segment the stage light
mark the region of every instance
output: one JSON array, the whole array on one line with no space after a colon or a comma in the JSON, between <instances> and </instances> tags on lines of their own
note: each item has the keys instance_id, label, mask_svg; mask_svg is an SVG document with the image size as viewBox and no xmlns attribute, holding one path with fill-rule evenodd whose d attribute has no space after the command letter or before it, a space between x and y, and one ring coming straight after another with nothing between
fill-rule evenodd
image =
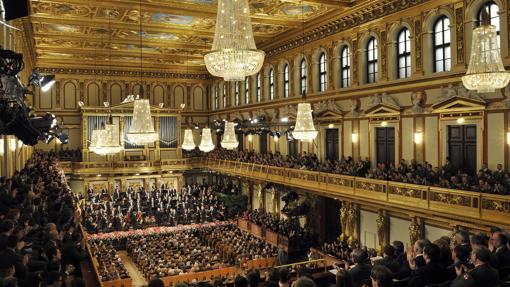
<instances>
[{"instance_id":1,"label":"stage light","mask_svg":"<svg viewBox=\"0 0 510 287\"><path fill-rule=\"evenodd\" d=\"M286 123L289 121L288 117L282 117L280 120L281 122Z\"/></svg>"},{"instance_id":2,"label":"stage light","mask_svg":"<svg viewBox=\"0 0 510 287\"><path fill-rule=\"evenodd\" d=\"M31 75L29 77L29 85L37 86L41 88L41 91L45 92L49 91L54 84L55 82L55 75L45 75L40 74L37 70L33 70Z\"/></svg>"},{"instance_id":3,"label":"stage light","mask_svg":"<svg viewBox=\"0 0 510 287\"><path fill-rule=\"evenodd\" d=\"M9 141L9 147L11 152L14 152L16 149L16 140L15 138L11 138Z\"/></svg>"},{"instance_id":4,"label":"stage light","mask_svg":"<svg viewBox=\"0 0 510 287\"><path fill-rule=\"evenodd\" d=\"M248 141L251 142L252 142L253 138L252 134L249 134L248 137Z\"/></svg>"}]
</instances>

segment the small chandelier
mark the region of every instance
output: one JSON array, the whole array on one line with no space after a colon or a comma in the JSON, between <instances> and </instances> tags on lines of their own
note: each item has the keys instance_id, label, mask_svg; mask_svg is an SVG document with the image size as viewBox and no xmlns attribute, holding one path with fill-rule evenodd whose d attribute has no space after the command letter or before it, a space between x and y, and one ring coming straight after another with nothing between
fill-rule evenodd
<instances>
[{"instance_id":1,"label":"small chandelier","mask_svg":"<svg viewBox=\"0 0 510 287\"><path fill-rule=\"evenodd\" d=\"M205 55L204 59L207 69L213 76L222 77L226 81L242 81L248 76L256 74L261 68L263 64L265 56L264 52L256 49L256 45L254 39L252 30L248 0L219 0L218 5L217 18L213 43L211 52Z\"/></svg>"},{"instance_id":2,"label":"small chandelier","mask_svg":"<svg viewBox=\"0 0 510 287\"><path fill-rule=\"evenodd\" d=\"M155 131L150 109L150 104L148 99L138 99L134 101L134 105L133 116L130 129L127 135L129 141L136 145L142 145L152 143L157 140L158 137Z\"/></svg>"},{"instance_id":3,"label":"small chandelier","mask_svg":"<svg viewBox=\"0 0 510 287\"><path fill-rule=\"evenodd\" d=\"M112 117L110 114L107 125L106 123L104 129L99 134L102 138L100 147L96 147L95 153L102 155L110 155L119 153L124 148L120 144L120 138L118 126L115 123L114 125Z\"/></svg>"},{"instance_id":4,"label":"small chandelier","mask_svg":"<svg viewBox=\"0 0 510 287\"><path fill-rule=\"evenodd\" d=\"M505 71L499 49L497 36L496 27L490 24L490 19L486 10L482 8L481 25L473 30L472 45L470 60L466 75L462 77L462 81L465 87L469 90L476 90L480 93L494 92L494 90L503 88L510 82L510 74Z\"/></svg>"},{"instance_id":5,"label":"small chandelier","mask_svg":"<svg viewBox=\"0 0 510 287\"><path fill-rule=\"evenodd\" d=\"M201 142L199 146L199 149L204 152L209 152L213 150L215 146L214 145L212 141L211 132L210 128L203 128L202 133Z\"/></svg>"},{"instance_id":6,"label":"small chandelier","mask_svg":"<svg viewBox=\"0 0 510 287\"><path fill-rule=\"evenodd\" d=\"M310 103L299 103L298 106L295 128L292 134L294 138L303 141L311 141L316 138L318 133L314 126L311 105Z\"/></svg>"},{"instance_id":7,"label":"small chandelier","mask_svg":"<svg viewBox=\"0 0 510 287\"><path fill-rule=\"evenodd\" d=\"M221 142L221 146L226 149L228 150L232 150L238 147L239 143L236 137L234 124L235 123L226 121L225 124L225 129L222 141Z\"/></svg>"},{"instance_id":8,"label":"small chandelier","mask_svg":"<svg viewBox=\"0 0 510 287\"><path fill-rule=\"evenodd\" d=\"M193 136L192 131L191 129L186 129L184 132L184 139L181 147L185 150L190 151L194 149L195 149L196 145L195 145Z\"/></svg>"}]
</instances>

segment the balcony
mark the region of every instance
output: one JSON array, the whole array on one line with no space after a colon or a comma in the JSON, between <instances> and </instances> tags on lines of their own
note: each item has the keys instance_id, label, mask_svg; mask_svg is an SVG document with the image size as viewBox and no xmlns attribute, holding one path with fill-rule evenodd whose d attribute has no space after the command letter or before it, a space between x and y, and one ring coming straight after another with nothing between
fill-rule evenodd
<instances>
[{"instance_id":1,"label":"balcony","mask_svg":"<svg viewBox=\"0 0 510 287\"><path fill-rule=\"evenodd\" d=\"M427 186L341 175L296 169L276 167L236 161L217 160L213 159L187 158L183 159L170 159L154 161L84 162L79 163L61 162L60 165L66 173L71 173L77 175L93 175L99 173L115 172L116 173L184 171L193 168L203 168L227 174L281 184L309 190L326 196L356 200L379 206L393 207L415 213L421 213L449 215L470 220L478 220L490 225L508 225L508 219L510 215L510 196L505 196Z\"/></svg>"}]
</instances>

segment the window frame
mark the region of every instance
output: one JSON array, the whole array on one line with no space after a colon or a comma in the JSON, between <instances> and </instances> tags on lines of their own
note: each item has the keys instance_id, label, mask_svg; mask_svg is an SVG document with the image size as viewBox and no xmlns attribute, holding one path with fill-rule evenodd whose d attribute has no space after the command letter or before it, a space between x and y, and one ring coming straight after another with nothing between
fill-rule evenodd
<instances>
[{"instance_id":1,"label":"window frame","mask_svg":"<svg viewBox=\"0 0 510 287\"><path fill-rule=\"evenodd\" d=\"M491 25L495 25L493 24L493 19L497 19L497 21L496 30L499 48L501 48L501 38L500 34L501 30L501 18L499 14L500 10L500 7L495 2L491 0L492 1L485 1L479 8L476 17L476 27L479 27L481 22L481 14L483 9L487 9L488 14L489 14ZM491 14L492 14L491 7L492 7L495 6L497 10L498 11L495 11L496 16L493 17Z\"/></svg>"},{"instance_id":2,"label":"window frame","mask_svg":"<svg viewBox=\"0 0 510 287\"><path fill-rule=\"evenodd\" d=\"M378 79L378 43L377 39L373 36L372 35L367 42L366 47L366 53L367 61L366 66L367 72L366 70L367 81L365 81L369 84L374 83L376 83ZM371 67L373 72L369 72ZM369 48L372 46L374 48ZM371 57L372 55L372 59L370 59Z\"/></svg>"},{"instance_id":3,"label":"window frame","mask_svg":"<svg viewBox=\"0 0 510 287\"><path fill-rule=\"evenodd\" d=\"M319 55L318 67L319 85L319 92L323 92L327 90L327 61L326 54L327 53L323 52Z\"/></svg>"},{"instance_id":4,"label":"window frame","mask_svg":"<svg viewBox=\"0 0 510 287\"><path fill-rule=\"evenodd\" d=\"M287 63L284 64L283 73L283 96L284 98L288 98L290 95L290 81L289 68L289 64Z\"/></svg>"},{"instance_id":5,"label":"window frame","mask_svg":"<svg viewBox=\"0 0 510 287\"><path fill-rule=\"evenodd\" d=\"M214 109L217 110L219 109L219 85L217 85L215 86L214 99Z\"/></svg>"},{"instance_id":6,"label":"window frame","mask_svg":"<svg viewBox=\"0 0 510 287\"><path fill-rule=\"evenodd\" d=\"M302 96L302 94L307 92L308 85L307 84L307 75L306 58L305 60L304 56L300 62L299 77L300 75L300 90L299 92Z\"/></svg>"},{"instance_id":7,"label":"window frame","mask_svg":"<svg viewBox=\"0 0 510 287\"><path fill-rule=\"evenodd\" d=\"M442 15L435 20L433 27L432 39L433 55L433 71L436 73L443 72L447 72L451 70L452 63L451 46L451 29L448 27L451 23L449 18L445 15ZM441 33L441 40L442 40L440 44L436 43L436 35ZM436 56L438 51L441 51L442 59L438 60ZM449 39L448 43L445 43L445 33L449 33ZM446 59L447 49L450 53L450 57ZM445 20L448 21L447 29L445 29ZM441 30L437 30L439 23L441 23ZM438 69L438 63L441 63L442 69ZM449 66L447 70L447 63L449 60Z\"/></svg>"},{"instance_id":8,"label":"window frame","mask_svg":"<svg viewBox=\"0 0 510 287\"><path fill-rule=\"evenodd\" d=\"M346 45L341 49L340 54L340 84L341 88L345 88L350 87L350 79L351 81L350 72L350 54L349 47Z\"/></svg>"},{"instance_id":9,"label":"window frame","mask_svg":"<svg viewBox=\"0 0 510 287\"><path fill-rule=\"evenodd\" d=\"M274 100L275 92L274 72L274 70L272 67L269 71L269 92L268 99L270 100Z\"/></svg>"},{"instance_id":10,"label":"window frame","mask_svg":"<svg viewBox=\"0 0 510 287\"><path fill-rule=\"evenodd\" d=\"M256 78L256 102L260 102L261 100L261 76L260 72L258 72Z\"/></svg>"},{"instance_id":11,"label":"window frame","mask_svg":"<svg viewBox=\"0 0 510 287\"><path fill-rule=\"evenodd\" d=\"M245 104L249 104L250 102L250 88L249 90L250 78L246 76L244 84L245 91L244 98Z\"/></svg>"},{"instance_id":12,"label":"window frame","mask_svg":"<svg viewBox=\"0 0 510 287\"><path fill-rule=\"evenodd\" d=\"M412 69L411 48L410 31L406 26L400 29L397 35L397 79L403 79L411 77ZM404 67L401 67L401 58L404 63ZM401 41L401 36L403 34L404 39L405 40ZM403 44L404 50L402 51L401 49ZM402 76L401 71L404 71Z\"/></svg>"},{"instance_id":13,"label":"window frame","mask_svg":"<svg viewBox=\"0 0 510 287\"><path fill-rule=\"evenodd\" d=\"M240 102L239 84L239 81L236 81L235 84L234 91L235 89L234 96L234 104L235 106L239 106Z\"/></svg>"},{"instance_id":14,"label":"window frame","mask_svg":"<svg viewBox=\"0 0 510 287\"><path fill-rule=\"evenodd\" d=\"M225 82L223 83L223 87L222 102L223 108L226 108L227 106L227 82Z\"/></svg>"}]
</instances>

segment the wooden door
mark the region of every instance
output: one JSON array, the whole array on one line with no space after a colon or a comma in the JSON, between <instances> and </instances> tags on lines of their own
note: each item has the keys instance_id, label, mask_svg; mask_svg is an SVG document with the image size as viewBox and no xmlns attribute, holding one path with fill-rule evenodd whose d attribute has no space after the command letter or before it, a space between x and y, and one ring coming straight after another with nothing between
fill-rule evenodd
<instances>
[{"instance_id":1,"label":"wooden door","mask_svg":"<svg viewBox=\"0 0 510 287\"><path fill-rule=\"evenodd\" d=\"M377 164L384 163L388 167L391 163L395 163L395 129L392 127L377 127L376 130L375 142L376 152L376 160Z\"/></svg>"},{"instance_id":2,"label":"wooden door","mask_svg":"<svg viewBox=\"0 0 510 287\"><path fill-rule=\"evenodd\" d=\"M477 146L476 142L477 138L476 133L476 125L455 125L451 126L448 126L448 156L452 165L455 170L460 169L472 175L476 173L476 164Z\"/></svg>"},{"instance_id":3,"label":"wooden door","mask_svg":"<svg viewBox=\"0 0 510 287\"><path fill-rule=\"evenodd\" d=\"M325 158L333 162L339 159L339 133L338 129L326 129L325 136Z\"/></svg>"}]
</instances>

